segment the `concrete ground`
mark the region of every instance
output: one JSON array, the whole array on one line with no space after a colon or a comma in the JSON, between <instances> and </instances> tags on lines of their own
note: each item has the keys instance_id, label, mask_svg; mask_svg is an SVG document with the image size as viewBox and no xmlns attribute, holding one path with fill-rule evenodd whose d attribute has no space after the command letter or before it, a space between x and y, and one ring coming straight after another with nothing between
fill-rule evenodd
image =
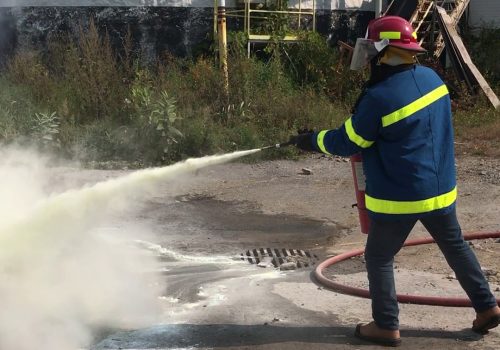
<instances>
[{"instance_id":1,"label":"concrete ground","mask_svg":"<svg viewBox=\"0 0 500 350\"><path fill-rule=\"evenodd\" d=\"M352 337L356 323L370 321L370 301L338 293L317 285L312 276L313 267L325 258L349 250L363 247L366 236L358 232L357 211L350 206L354 201L350 164L343 159L314 156L298 161L276 161L253 164L234 163L203 170L191 177L164 185L146 202L137 203L137 213L117 220L117 227L141 223L148 226L155 233L154 238L138 239L138 244L158 256L166 288L159 297L162 305L161 316L156 323L142 329L106 330L97 335L92 349L372 349L379 348ZM413 305L401 305L400 318L404 349L500 349L500 327L483 337L469 331L474 314L472 309ZM460 198L458 209L464 231L500 230L499 212L500 202L500 162L496 159L483 159L464 156L458 160ZM435 246L423 246L406 249L398 256L396 263L396 278L399 293L464 296ZM310 266L283 272L274 266L260 267L248 261L247 252L261 252L259 248L293 251L301 262ZM499 252L500 242L490 239L475 242L473 247L489 274L491 288L500 297ZM328 276L352 285L367 286L362 257L327 270ZM76 183L93 182L120 175L123 171L86 171L65 174ZM426 236L424 229L418 226L411 237ZM312 175L304 175L303 168L311 169Z\"/></svg>"}]
</instances>

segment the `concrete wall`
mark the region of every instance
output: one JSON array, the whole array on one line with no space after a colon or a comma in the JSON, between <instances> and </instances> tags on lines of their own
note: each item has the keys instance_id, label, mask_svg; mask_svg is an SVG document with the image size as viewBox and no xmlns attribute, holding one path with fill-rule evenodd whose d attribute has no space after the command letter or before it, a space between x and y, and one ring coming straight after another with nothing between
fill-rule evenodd
<instances>
[{"instance_id":1,"label":"concrete wall","mask_svg":"<svg viewBox=\"0 0 500 350\"><path fill-rule=\"evenodd\" d=\"M100 31L109 34L113 46L119 49L122 45L126 33L130 29L133 36L134 49L141 54L145 61L151 61L166 51L179 56L194 56L201 52L206 52L212 43L214 0L0 0L0 67L16 50L31 49L45 50L48 42L53 38L63 35L78 36L81 24L84 28L92 18ZM316 0L316 30L327 36L330 43L334 44L341 40L354 44L356 38L364 35L367 23L374 17L375 0ZM289 0L289 5L298 7L299 1L303 9L311 8L314 0ZM234 30L242 30L242 20L228 17L228 28ZM225 0L228 7L242 5L242 0ZM382 0L384 9L388 0ZM262 0L251 0L255 2Z\"/></svg>"},{"instance_id":2,"label":"concrete wall","mask_svg":"<svg viewBox=\"0 0 500 350\"><path fill-rule=\"evenodd\" d=\"M468 13L469 17L468 20L470 25L477 27L486 25L489 26L491 25L496 27L500 27L500 0L471 0L469 7Z\"/></svg>"},{"instance_id":3,"label":"concrete wall","mask_svg":"<svg viewBox=\"0 0 500 350\"><path fill-rule=\"evenodd\" d=\"M12 7L16 6L25 7L32 7L36 6L43 7L53 6L78 7L92 6L93 7L99 6L110 7L115 6L120 7L143 6L188 7L213 7L215 0L0 0L0 7ZM374 11L375 5L375 0L316 0L316 8L320 10L349 10ZM312 0L302 0L302 8L312 8ZM241 0L226 0L227 6L233 6L236 2ZM289 3L292 6L300 0L290 0ZM384 6L388 0L383 0Z\"/></svg>"},{"instance_id":4,"label":"concrete wall","mask_svg":"<svg viewBox=\"0 0 500 350\"><path fill-rule=\"evenodd\" d=\"M63 35L77 38L81 25L84 29L92 18L101 33L108 33L114 47L118 49L123 48L123 42L129 28L133 37L134 51L139 53L145 62L152 62L160 55L166 52L179 56L190 57L207 51L213 43L213 7L163 7L145 6L141 7L111 6L66 6L62 7L46 6L34 6L30 7L0 7L0 66L16 51L26 49L46 50L48 42ZM325 9L316 11L316 28L318 32L325 35L331 44L336 44L339 39L354 44L356 38L364 35L368 22L374 17L374 13L369 11L343 11ZM228 26L230 30L242 30L242 19L228 18Z\"/></svg>"}]
</instances>

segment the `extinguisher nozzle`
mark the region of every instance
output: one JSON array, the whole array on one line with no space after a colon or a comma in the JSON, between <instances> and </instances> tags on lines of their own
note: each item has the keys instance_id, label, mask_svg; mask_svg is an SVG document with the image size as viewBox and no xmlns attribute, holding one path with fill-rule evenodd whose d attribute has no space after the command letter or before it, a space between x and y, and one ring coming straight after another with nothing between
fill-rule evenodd
<instances>
[{"instance_id":1,"label":"extinguisher nozzle","mask_svg":"<svg viewBox=\"0 0 500 350\"><path fill-rule=\"evenodd\" d=\"M286 147L292 145L292 143L291 142L288 142L284 143L279 143L274 145L268 146L261 148L261 150L268 149L273 149L271 148L277 149Z\"/></svg>"}]
</instances>

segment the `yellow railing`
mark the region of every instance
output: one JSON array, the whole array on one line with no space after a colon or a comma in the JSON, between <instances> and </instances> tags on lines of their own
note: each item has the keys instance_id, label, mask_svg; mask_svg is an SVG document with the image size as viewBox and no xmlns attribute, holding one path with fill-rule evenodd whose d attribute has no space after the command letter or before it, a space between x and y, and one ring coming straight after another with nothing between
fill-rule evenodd
<instances>
[{"instance_id":1,"label":"yellow railing","mask_svg":"<svg viewBox=\"0 0 500 350\"><path fill-rule=\"evenodd\" d=\"M253 24L259 22L269 21L271 16L277 14L282 15L290 19L290 24L296 24L296 28L292 25L290 33L285 35L277 40L288 42L292 42L300 40L293 32L300 30L305 18L311 19L310 31L315 31L316 23L316 0L296 0L295 7L284 10L274 10L264 9L266 2L265 0L242 0L244 8L226 9L226 17L236 17L244 19L243 27L248 40L248 52L250 53L250 43L268 42L273 39L272 33L262 33L262 31L257 31ZM214 0L214 34L216 33L217 27L216 23L217 19L217 9L219 5L219 0ZM310 8L305 8L307 2ZM277 6L280 7L280 2Z\"/></svg>"}]
</instances>

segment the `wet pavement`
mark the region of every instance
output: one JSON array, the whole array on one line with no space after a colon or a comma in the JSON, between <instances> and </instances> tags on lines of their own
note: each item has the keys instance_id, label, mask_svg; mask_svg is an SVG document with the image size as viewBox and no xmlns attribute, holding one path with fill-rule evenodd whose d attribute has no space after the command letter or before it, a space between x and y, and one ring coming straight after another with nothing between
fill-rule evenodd
<instances>
[{"instance_id":1,"label":"wet pavement","mask_svg":"<svg viewBox=\"0 0 500 350\"><path fill-rule=\"evenodd\" d=\"M171 197L159 195L143 204L137 216L123 220L122 225L139 220L147 224L155 233L154 241L136 241L145 249L157 255L161 273L166 285L164 293L160 297L162 308L161 316L156 324L140 329L106 330L97 339L92 349L329 349L363 349L378 348L353 338L353 331L356 323L370 320L369 301L339 294L317 285L312 276L313 265L290 271L281 271L273 266L261 267L249 262L245 252L269 248L296 252L301 251L317 256L321 260L327 257L325 248L338 241L344 229L330 221L291 215L263 213L254 203L242 201L223 201L207 195L185 194ZM471 314L463 322L464 328L446 330L440 324L445 316L436 317L436 308L409 305L402 307L406 314L416 312L422 315L418 320L402 318L402 323L413 326L403 330L404 348L412 349L433 348L469 349L472 344L475 348L492 349L498 344L498 334L487 343L466 328ZM357 266L350 270L348 265L341 270L343 275L354 272L363 280L365 275ZM463 315L463 309L447 309L453 314Z\"/></svg>"},{"instance_id":2,"label":"wet pavement","mask_svg":"<svg viewBox=\"0 0 500 350\"><path fill-rule=\"evenodd\" d=\"M311 274L314 264L325 257L323 245L336 239L338 232L337 226L329 222L290 215L272 215L261 212L252 203L220 201L208 196L196 195L184 195L174 197L159 197L145 203L137 216L156 231L157 242L137 240L137 244L157 255L166 284L165 294L160 297L164 307L162 324L139 330L120 331L107 335L95 345L92 349L151 349L204 348L263 345L298 341L304 337L315 338L321 343L326 336L332 344L346 343L336 338L345 338L352 330L348 327L322 327L336 318L331 315L302 309L297 305L292 305L271 290L277 281L293 281L311 284ZM270 264L266 267L258 267L254 258L250 263L246 252L254 250L267 252L269 248L279 253L284 260L288 254L311 256L309 267L300 267L293 271L284 272ZM312 325L287 327L293 324L302 325L305 319Z\"/></svg>"}]
</instances>

